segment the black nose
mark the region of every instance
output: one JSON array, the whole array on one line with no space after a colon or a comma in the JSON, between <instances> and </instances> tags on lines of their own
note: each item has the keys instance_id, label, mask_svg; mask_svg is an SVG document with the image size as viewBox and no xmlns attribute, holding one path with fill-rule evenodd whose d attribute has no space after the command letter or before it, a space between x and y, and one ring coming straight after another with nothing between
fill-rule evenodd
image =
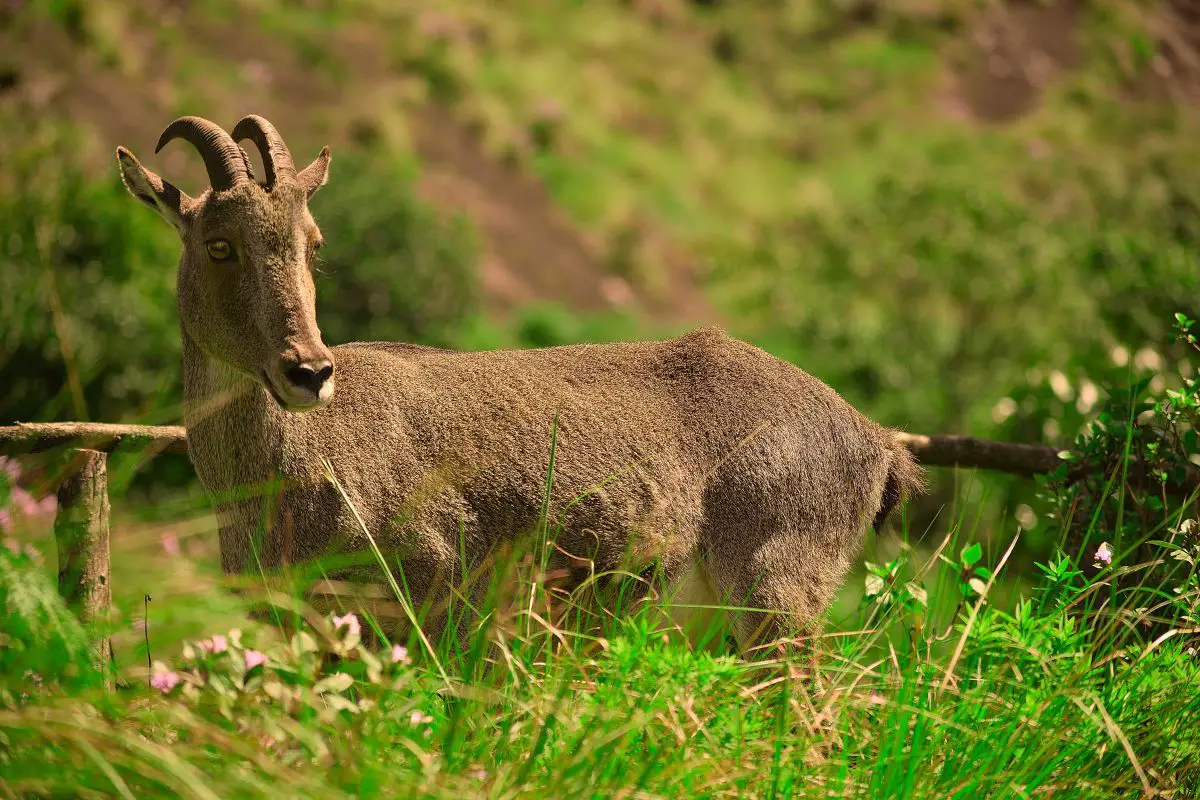
<instances>
[{"instance_id":1,"label":"black nose","mask_svg":"<svg viewBox=\"0 0 1200 800\"><path fill-rule=\"evenodd\" d=\"M297 387L318 393L333 374L334 368L333 363L327 359L319 361L302 362L288 368L285 372L285 376L290 383Z\"/></svg>"}]
</instances>

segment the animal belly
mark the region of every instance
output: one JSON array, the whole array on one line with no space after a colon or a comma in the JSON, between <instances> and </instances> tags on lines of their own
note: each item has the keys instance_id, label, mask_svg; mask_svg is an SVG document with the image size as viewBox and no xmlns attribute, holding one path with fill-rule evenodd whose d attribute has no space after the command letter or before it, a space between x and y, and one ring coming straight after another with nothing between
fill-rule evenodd
<instances>
[{"instance_id":1,"label":"animal belly","mask_svg":"<svg viewBox=\"0 0 1200 800\"><path fill-rule=\"evenodd\" d=\"M720 599L702 564L694 559L675 581L667 587L663 605L672 626L679 629L696 647L720 649L726 632L725 615L719 607Z\"/></svg>"}]
</instances>

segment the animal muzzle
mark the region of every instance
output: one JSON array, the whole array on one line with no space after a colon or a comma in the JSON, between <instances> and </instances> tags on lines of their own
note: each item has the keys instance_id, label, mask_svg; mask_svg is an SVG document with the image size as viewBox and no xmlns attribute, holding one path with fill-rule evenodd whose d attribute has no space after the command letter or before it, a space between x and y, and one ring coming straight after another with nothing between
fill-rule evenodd
<instances>
[{"instance_id":1,"label":"animal muzzle","mask_svg":"<svg viewBox=\"0 0 1200 800\"><path fill-rule=\"evenodd\" d=\"M335 365L332 352L322 344L306 348L295 348L290 352L280 357L268 376L267 387L276 401L284 408L290 411L305 411L327 405L333 398Z\"/></svg>"}]
</instances>

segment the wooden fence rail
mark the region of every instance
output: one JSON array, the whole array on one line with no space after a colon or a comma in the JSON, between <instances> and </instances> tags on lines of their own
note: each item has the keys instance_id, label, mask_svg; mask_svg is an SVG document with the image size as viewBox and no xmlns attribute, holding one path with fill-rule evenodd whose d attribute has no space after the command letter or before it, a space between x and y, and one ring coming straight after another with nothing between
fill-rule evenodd
<instances>
[{"instance_id":1,"label":"wooden fence rail","mask_svg":"<svg viewBox=\"0 0 1200 800\"><path fill-rule=\"evenodd\" d=\"M181 426L158 426L65 422L61 423L22 423L0 427L0 455L16 455L47 451L64 447L85 448L106 452L120 445L142 446L153 452L186 453L186 429ZM923 465L937 467L959 467L981 469L1029 476L1050 471L1061 463L1057 449L1049 446L1002 442L961 436L901 434L902 439Z\"/></svg>"},{"instance_id":2,"label":"wooden fence rail","mask_svg":"<svg viewBox=\"0 0 1200 800\"><path fill-rule=\"evenodd\" d=\"M68 448L72 451L69 465L61 476L57 495L59 506L54 527L59 556L59 591L85 621L103 618L109 613L111 602L109 535L109 502L106 483L106 453L120 446L140 448L144 455L187 452L186 431L183 426L156 426L66 422L62 423L22 423L0 427L0 455L15 456ZM962 436L901 434L904 442L922 464L931 467L964 467L1028 476L1049 472L1062 463L1059 450L1049 446L1001 442ZM97 659L107 661L111 654L111 644L105 639L97 643Z\"/></svg>"},{"instance_id":3,"label":"wooden fence rail","mask_svg":"<svg viewBox=\"0 0 1200 800\"><path fill-rule=\"evenodd\" d=\"M84 448L107 452L122 444L140 445L151 451L178 453L186 453L186 429L182 426L125 425L101 423L64 422L60 423L19 423L8 426L0 426L0 455L20 455L53 450L64 447Z\"/></svg>"}]
</instances>

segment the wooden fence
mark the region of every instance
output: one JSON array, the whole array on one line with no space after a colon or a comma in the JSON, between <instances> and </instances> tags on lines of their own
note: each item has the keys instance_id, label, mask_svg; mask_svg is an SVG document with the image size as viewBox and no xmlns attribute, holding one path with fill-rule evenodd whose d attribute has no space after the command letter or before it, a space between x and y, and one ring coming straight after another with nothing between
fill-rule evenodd
<instances>
[{"instance_id":1,"label":"wooden fence","mask_svg":"<svg viewBox=\"0 0 1200 800\"><path fill-rule=\"evenodd\" d=\"M140 448L145 455L186 452L186 430L181 426L147 426L70 422L62 423L26 423L0 427L0 455L16 456L69 448L71 457L60 477L57 492L58 509L54 527L58 556L58 588L63 597L85 622L106 618L111 606L109 500L107 490L107 453L118 446ZM960 436L926 436L903 433L904 442L923 465L934 467L965 467L1029 476L1053 470L1061 461L1059 451L1049 446L999 442ZM111 644L107 639L97 642L97 659L106 664L111 656Z\"/></svg>"}]
</instances>

